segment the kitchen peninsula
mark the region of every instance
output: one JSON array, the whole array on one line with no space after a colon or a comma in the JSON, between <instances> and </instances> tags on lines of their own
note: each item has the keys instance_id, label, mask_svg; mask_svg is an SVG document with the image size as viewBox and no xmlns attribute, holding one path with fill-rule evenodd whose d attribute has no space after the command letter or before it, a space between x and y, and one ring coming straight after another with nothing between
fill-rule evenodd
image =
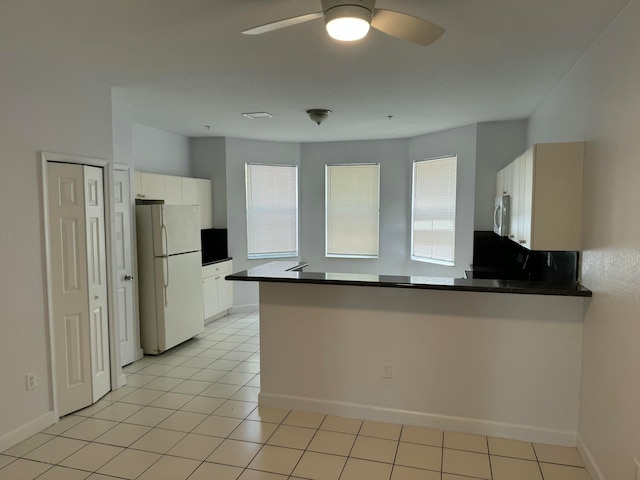
<instances>
[{"instance_id":1,"label":"kitchen peninsula","mask_svg":"<svg viewBox=\"0 0 640 480\"><path fill-rule=\"evenodd\" d=\"M579 285L554 285L531 282L304 272L305 263L274 262L227 276L227 280L260 282L261 405L296 409L557 444L576 445L578 423L582 320L592 292Z\"/></svg>"}]
</instances>

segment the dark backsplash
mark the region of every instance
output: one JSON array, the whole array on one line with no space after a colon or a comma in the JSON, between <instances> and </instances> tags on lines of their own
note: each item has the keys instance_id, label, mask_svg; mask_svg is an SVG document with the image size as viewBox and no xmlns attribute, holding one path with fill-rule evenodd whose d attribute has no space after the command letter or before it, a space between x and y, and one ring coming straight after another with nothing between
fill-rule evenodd
<instances>
[{"instance_id":1,"label":"dark backsplash","mask_svg":"<svg viewBox=\"0 0 640 480\"><path fill-rule=\"evenodd\" d=\"M201 230L202 260L203 264L209 263L218 260L228 258L228 252L227 229L219 229L213 228L211 229L205 229Z\"/></svg>"},{"instance_id":2,"label":"dark backsplash","mask_svg":"<svg viewBox=\"0 0 640 480\"><path fill-rule=\"evenodd\" d=\"M569 251L555 251L551 252L531 251L513 242L490 231L474 231L473 278L496 278L512 280L521 280L540 281L552 283L575 283L578 277L579 252Z\"/></svg>"}]
</instances>

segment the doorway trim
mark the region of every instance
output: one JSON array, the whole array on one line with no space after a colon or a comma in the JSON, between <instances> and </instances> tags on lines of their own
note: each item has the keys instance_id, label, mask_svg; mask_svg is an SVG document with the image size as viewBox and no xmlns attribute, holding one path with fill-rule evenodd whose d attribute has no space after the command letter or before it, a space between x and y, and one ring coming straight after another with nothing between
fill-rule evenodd
<instances>
[{"instance_id":1,"label":"doorway trim","mask_svg":"<svg viewBox=\"0 0 640 480\"><path fill-rule=\"evenodd\" d=\"M52 293L52 279L48 203L48 189L47 185L48 175L48 162L57 162L98 167L103 170L103 175L105 202L105 226L107 262L107 276L109 323L109 337L111 390L115 390L126 384L126 377L120 365L119 336L119 328L115 319L116 305L115 301L116 286L114 272L116 271L114 245L112 239L112 234L115 218L115 214L113 198L113 163L104 159L41 151L41 168L42 190L46 279L45 287L48 319L50 393L55 421L59 420L58 409L57 389L55 380L56 362L54 344L54 327L53 323L54 315Z\"/></svg>"}]
</instances>

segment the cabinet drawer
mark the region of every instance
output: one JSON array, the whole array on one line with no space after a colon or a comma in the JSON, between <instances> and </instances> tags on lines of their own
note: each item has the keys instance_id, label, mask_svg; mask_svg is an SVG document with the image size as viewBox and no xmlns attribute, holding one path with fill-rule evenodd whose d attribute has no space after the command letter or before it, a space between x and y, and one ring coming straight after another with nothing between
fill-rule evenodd
<instances>
[{"instance_id":1,"label":"cabinet drawer","mask_svg":"<svg viewBox=\"0 0 640 480\"><path fill-rule=\"evenodd\" d=\"M231 273L231 268L232 262L230 261L224 261L226 262L215 263L215 264L203 266L203 278L208 278L221 275L227 275Z\"/></svg>"}]
</instances>

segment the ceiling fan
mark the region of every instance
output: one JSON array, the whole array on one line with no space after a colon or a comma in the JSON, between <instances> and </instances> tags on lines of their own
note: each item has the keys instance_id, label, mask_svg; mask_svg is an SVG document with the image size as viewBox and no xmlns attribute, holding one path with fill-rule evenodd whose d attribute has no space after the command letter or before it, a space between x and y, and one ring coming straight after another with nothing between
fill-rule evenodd
<instances>
[{"instance_id":1,"label":"ceiling fan","mask_svg":"<svg viewBox=\"0 0 640 480\"><path fill-rule=\"evenodd\" d=\"M443 28L426 20L407 14L384 9L375 8L376 0L321 0L322 11L289 18L269 23L243 31L242 34L253 35L261 34L324 17L325 24L328 34L337 40L348 41L358 40L367 35L370 26L388 35L423 46L429 45L439 38L444 32Z\"/></svg>"}]
</instances>

